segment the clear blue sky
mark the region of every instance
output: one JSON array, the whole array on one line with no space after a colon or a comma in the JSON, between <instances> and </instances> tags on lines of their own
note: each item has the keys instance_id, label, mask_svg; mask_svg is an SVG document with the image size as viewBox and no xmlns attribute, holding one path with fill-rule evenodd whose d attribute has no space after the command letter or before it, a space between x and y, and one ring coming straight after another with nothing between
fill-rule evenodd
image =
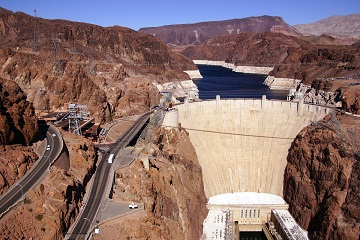
<instances>
[{"instance_id":1,"label":"clear blue sky","mask_svg":"<svg viewBox=\"0 0 360 240\"><path fill-rule=\"evenodd\" d=\"M346 15L356 13L360 13L360 0L249 0L245 1L239 0L221 0L217 1L211 0L180 0L176 1L170 0L74 0L58 0L54 1L50 0L0 0L0 6L13 12L20 11L33 16L36 8L37 16L46 19L64 19L74 21L85 22L103 26L110 26L117 25L131 28L137 30L142 27L150 27L174 24L193 23L205 21L212 21L263 15L280 16L290 25L305 23L311 23L335 15Z\"/></svg>"}]
</instances>

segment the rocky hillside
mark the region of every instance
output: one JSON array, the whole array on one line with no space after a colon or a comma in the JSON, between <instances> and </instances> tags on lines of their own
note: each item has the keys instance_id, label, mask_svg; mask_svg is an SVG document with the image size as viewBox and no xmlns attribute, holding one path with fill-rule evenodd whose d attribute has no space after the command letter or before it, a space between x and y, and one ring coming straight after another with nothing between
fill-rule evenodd
<instances>
[{"instance_id":1,"label":"rocky hillside","mask_svg":"<svg viewBox=\"0 0 360 240\"><path fill-rule=\"evenodd\" d=\"M294 36L298 36L302 35L285 22L281 17L273 16L261 16L257 17L250 17L239 19L226 20L222 21L203 22L191 24L184 24L163 26L159 27L145 28L138 29L140 31L157 37L170 46L196 45L221 35L233 35L245 32L257 33L270 32L277 32Z\"/></svg>"},{"instance_id":2,"label":"rocky hillside","mask_svg":"<svg viewBox=\"0 0 360 240\"><path fill-rule=\"evenodd\" d=\"M270 75L277 77L285 77L295 79L302 79L304 84L310 84L313 79L319 77L325 77L358 76L360 68L360 49L358 44L354 44L350 46L326 45L311 42L303 39L285 35L278 33L243 33L235 35L218 37L207 41L197 46L189 47L182 51L184 55L192 59L224 61L238 65L253 66L264 66L275 67Z\"/></svg>"},{"instance_id":3,"label":"rocky hillside","mask_svg":"<svg viewBox=\"0 0 360 240\"><path fill-rule=\"evenodd\" d=\"M360 122L360 118L343 115L337 115L333 114L322 122L308 127L302 130L296 138L289 151L288 162L285 172L284 179L284 197L290 206L290 211L302 227L308 231L312 239L352 239L357 240L360 234L360 189L359 185L360 177L360 130L359 126Z\"/></svg>"},{"instance_id":4,"label":"rocky hillside","mask_svg":"<svg viewBox=\"0 0 360 240\"><path fill-rule=\"evenodd\" d=\"M151 83L188 79L187 75L182 71L196 69L195 65L189 60L178 54L169 51L165 45L157 39L148 35L118 26L106 28L84 23L36 18L22 13L14 13L0 8L0 77L17 82L34 105L35 109L42 110L56 109L63 107L64 103L71 102L88 105L92 115L100 121L115 114L119 116L142 112L157 102L156 90ZM133 96L132 92L140 92L137 96ZM138 99L142 98L140 102L134 102L134 98Z\"/></svg>"},{"instance_id":5,"label":"rocky hillside","mask_svg":"<svg viewBox=\"0 0 360 240\"><path fill-rule=\"evenodd\" d=\"M86 186L94 170L97 159L96 151L93 144L83 138L67 132L62 132L68 151L70 158L70 167L67 171L52 165L50 172L37 187L29 192L25 200L20 203L0 219L0 239L63 239L65 234L70 226L74 221L81 208ZM17 170L22 172L22 169Z\"/></svg>"},{"instance_id":6,"label":"rocky hillside","mask_svg":"<svg viewBox=\"0 0 360 240\"><path fill-rule=\"evenodd\" d=\"M350 14L352 15L340 16L333 16L313 23L307 24L294 25L293 27L300 32L304 34L319 35L325 34L330 35L336 37L356 37L360 38L360 14Z\"/></svg>"},{"instance_id":7,"label":"rocky hillside","mask_svg":"<svg viewBox=\"0 0 360 240\"><path fill-rule=\"evenodd\" d=\"M102 230L96 239L116 239L114 232L120 232L124 239L186 239L188 240L199 239L202 233L202 224L207 214L206 203L207 201L204 192L201 169L197 159L195 151L185 130L174 129L170 130L160 129L156 134L156 145L153 146L154 156L150 161L150 165L148 171L144 166L141 161L137 160L128 167L121 169L116 172L113 201L131 202L131 201L144 203L144 212L139 218L125 217L116 221L112 221L100 226Z\"/></svg>"},{"instance_id":8,"label":"rocky hillside","mask_svg":"<svg viewBox=\"0 0 360 240\"><path fill-rule=\"evenodd\" d=\"M38 129L37 117L35 115L34 109L31 103L26 100L26 96L20 88L15 82L6 80L0 77L0 196L8 189L20 178L25 175L26 172L39 157L33 152L33 147L31 146L40 136Z\"/></svg>"}]
</instances>

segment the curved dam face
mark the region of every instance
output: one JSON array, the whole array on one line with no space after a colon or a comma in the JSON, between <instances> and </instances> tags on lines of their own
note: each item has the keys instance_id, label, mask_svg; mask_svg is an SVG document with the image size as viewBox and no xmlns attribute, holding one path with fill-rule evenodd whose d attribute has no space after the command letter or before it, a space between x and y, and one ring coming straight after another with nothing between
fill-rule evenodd
<instances>
[{"instance_id":1,"label":"curved dam face","mask_svg":"<svg viewBox=\"0 0 360 240\"><path fill-rule=\"evenodd\" d=\"M281 101L271 101L264 99L247 99L217 100L189 103L177 106L179 119L182 127L186 128L189 133L191 141L195 148L203 173L205 192L208 198L215 195L234 192L254 192L269 193L282 196L283 188L283 176L287 161L288 150L292 142L301 129L308 125L313 121L317 121L323 118L330 110L329 108L293 102Z\"/></svg>"}]
</instances>

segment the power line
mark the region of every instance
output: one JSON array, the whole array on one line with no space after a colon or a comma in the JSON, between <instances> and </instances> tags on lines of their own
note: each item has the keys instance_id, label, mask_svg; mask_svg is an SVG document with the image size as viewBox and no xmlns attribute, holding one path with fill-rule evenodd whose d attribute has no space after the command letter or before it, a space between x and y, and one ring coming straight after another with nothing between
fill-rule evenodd
<instances>
[{"instance_id":1,"label":"power line","mask_svg":"<svg viewBox=\"0 0 360 240\"><path fill-rule=\"evenodd\" d=\"M295 138L280 137L274 136L257 135L253 134L236 133L232 132L218 131L201 129L195 128L177 127L162 125L159 126L162 127L169 127L179 129L184 129L190 131L202 132L218 134L227 135L240 136L249 137L264 138L273 139L290 140ZM148 126L158 126L158 124L156 123L144 123L145 127ZM137 121L124 119L121 121L125 122L129 122L133 123ZM43 124L42 125L41 123L36 125L40 126L46 126L49 124ZM12 121L8 121L6 122L10 122Z\"/></svg>"}]
</instances>

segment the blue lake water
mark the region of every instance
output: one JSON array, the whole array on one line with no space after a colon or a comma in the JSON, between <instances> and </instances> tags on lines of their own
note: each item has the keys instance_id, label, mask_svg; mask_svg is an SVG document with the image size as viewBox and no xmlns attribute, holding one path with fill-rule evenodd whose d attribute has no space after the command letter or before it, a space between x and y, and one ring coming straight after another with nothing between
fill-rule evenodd
<instances>
[{"instance_id":1,"label":"blue lake water","mask_svg":"<svg viewBox=\"0 0 360 240\"><path fill-rule=\"evenodd\" d=\"M271 90L265 85L263 83L266 77L266 75L239 73L234 72L230 69L218 66L198 65L199 70L204 79L194 80L194 82L197 86L199 90L199 95L200 99L215 99L217 94L222 98L260 98L265 94L267 99L273 99L286 100L288 92L287 90Z\"/></svg>"}]
</instances>

